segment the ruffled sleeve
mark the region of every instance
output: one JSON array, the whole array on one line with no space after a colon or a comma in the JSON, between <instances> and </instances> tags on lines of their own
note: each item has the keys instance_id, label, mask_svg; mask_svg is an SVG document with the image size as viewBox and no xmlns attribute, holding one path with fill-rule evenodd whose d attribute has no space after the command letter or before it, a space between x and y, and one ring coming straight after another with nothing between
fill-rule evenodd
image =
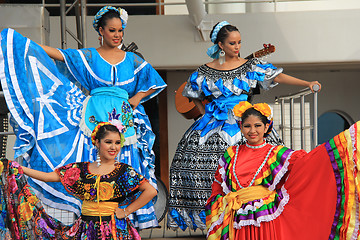
<instances>
[{"instance_id":1,"label":"ruffled sleeve","mask_svg":"<svg viewBox=\"0 0 360 240\"><path fill-rule=\"evenodd\" d=\"M253 87L254 89L258 83L262 89L267 90L277 85L273 80L284 70L281 68L275 68L272 64L256 59L252 59L235 69L229 70L217 70L204 65L200 66L196 71L191 74L183 91L184 97L194 98L202 100L206 97L210 96L216 98L221 96L228 97L234 95L238 96L242 94L248 94Z\"/></svg>"},{"instance_id":2,"label":"ruffled sleeve","mask_svg":"<svg viewBox=\"0 0 360 240\"><path fill-rule=\"evenodd\" d=\"M146 92L151 89L155 89L155 91L151 94L141 100L141 103L145 102L160 93L166 86L166 84L155 69L147 62L143 59L134 53L128 52L127 54L131 55L133 59L134 69L134 74L136 85L134 91L135 94L139 92Z\"/></svg>"},{"instance_id":3,"label":"ruffled sleeve","mask_svg":"<svg viewBox=\"0 0 360 240\"><path fill-rule=\"evenodd\" d=\"M211 93L207 86L206 85L206 79L204 75L198 72L198 70L194 72L193 72L188 79L186 84L182 93L185 97L195 98L197 99L204 100L207 94ZM204 92L202 87L204 84L204 88L205 92Z\"/></svg>"},{"instance_id":4,"label":"ruffled sleeve","mask_svg":"<svg viewBox=\"0 0 360 240\"><path fill-rule=\"evenodd\" d=\"M278 84L274 82L274 79L284 70L281 68L277 68L270 63L257 59L254 59L254 65L252 65L252 69L246 74L246 78L250 80L255 80L258 82L262 89L267 90L277 85Z\"/></svg>"},{"instance_id":5,"label":"ruffled sleeve","mask_svg":"<svg viewBox=\"0 0 360 240\"><path fill-rule=\"evenodd\" d=\"M120 172L119 176L116 181L117 188L119 189L119 194L122 196L127 196L131 194L138 189L140 185L144 182L148 182L148 180L134 170L134 168L126 164L123 164L123 166Z\"/></svg>"},{"instance_id":6,"label":"ruffled sleeve","mask_svg":"<svg viewBox=\"0 0 360 240\"><path fill-rule=\"evenodd\" d=\"M59 175L60 179L61 182L67 191L68 192L73 195L83 200L83 193L81 190L83 187L83 183L82 183L80 175L82 171L83 167L83 163L71 163L66 165L59 168L55 169L55 172Z\"/></svg>"}]
</instances>

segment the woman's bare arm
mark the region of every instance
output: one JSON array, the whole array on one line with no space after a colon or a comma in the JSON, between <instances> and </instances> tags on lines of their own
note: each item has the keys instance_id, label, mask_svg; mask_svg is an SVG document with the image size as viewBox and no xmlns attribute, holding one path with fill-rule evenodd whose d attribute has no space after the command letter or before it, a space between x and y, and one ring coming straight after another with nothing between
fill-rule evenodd
<instances>
[{"instance_id":1,"label":"woman's bare arm","mask_svg":"<svg viewBox=\"0 0 360 240\"><path fill-rule=\"evenodd\" d=\"M134 212L139 209L145 205L154 198L157 194L157 192L155 188L148 182L144 182L139 186L139 190L142 192L138 198L125 209L123 209L117 208L115 212L116 216L120 219L125 217L125 213L126 215L126 216Z\"/></svg>"},{"instance_id":2,"label":"woman's bare arm","mask_svg":"<svg viewBox=\"0 0 360 240\"><path fill-rule=\"evenodd\" d=\"M313 87L315 86L313 85L319 85L319 92L321 89L321 84L317 81L313 81L311 82L302 80L291 76L283 73L280 73L274 80L274 81L281 84L286 83L284 84L303 86L308 87L313 91L314 91Z\"/></svg>"},{"instance_id":3,"label":"woman's bare arm","mask_svg":"<svg viewBox=\"0 0 360 240\"><path fill-rule=\"evenodd\" d=\"M35 179L45 182L60 182L60 179L59 175L55 172L44 172L32 169L25 167L21 166L23 170L26 175Z\"/></svg>"},{"instance_id":4,"label":"woman's bare arm","mask_svg":"<svg viewBox=\"0 0 360 240\"><path fill-rule=\"evenodd\" d=\"M197 99L193 98L192 99L192 100L196 106L199 110L202 115L206 114L205 113L205 108L201 101Z\"/></svg>"},{"instance_id":5,"label":"woman's bare arm","mask_svg":"<svg viewBox=\"0 0 360 240\"><path fill-rule=\"evenodd\" d=\"M62 55L58 49L44 45L39 44L43 49L49 56L50 57L55 60L64 61L63 55Z\"/></svg>"}]
</instances>

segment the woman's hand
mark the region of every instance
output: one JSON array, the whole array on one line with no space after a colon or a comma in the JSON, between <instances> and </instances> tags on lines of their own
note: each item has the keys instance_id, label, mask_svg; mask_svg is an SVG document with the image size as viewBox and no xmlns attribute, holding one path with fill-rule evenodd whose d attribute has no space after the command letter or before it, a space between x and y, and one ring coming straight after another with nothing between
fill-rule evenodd
<instances>
[{"instance_id":1,"label":"woman's hand","mask_svg":"<svg viewBox=\"0 0 360 240\"><path fill-rule=\"evenodd\" d=\"M151 89L146 92L139 92L129 99L128 101L132 107L133 110L138 106L143 98L153 93L154 91L155 93L155 89Z\"/></svg>"},{"instance_id":2,"label":"woman's hand","mask_svg":"<svg viewBox=\"0 0 360 240\"><path fill-rule=\"evenodd\" d=\"M135 95L127 101L130 103L130 104L133 110L137 108L136 107L140 104L141 99L142 101L142 96L139 94L137 94Z\"/></svg>"},{"instance_id":3,"label":"woman's hand","mask_svg":"<svg viewBox=\"0 0 360 240\"><path fill-rule=\"evenodd\" d=\"M148 182L143 182L138 188L141 193L139 197L133 202L124 209L117 208L115 211L115 214L118 219L122 219L144 206L150 201L157 195L157 190Z\"/></svg>"},{"instance_id":4,"label":"woman's hand","mask_svg":"<svg viewBox=\"0 0 360 240\"><path fill-rule=\"evenodd\" d=\"M317 81L311 81L313 82L309 82L309 87L313 93L314 92L316 92L314 91L319 92L321 89L321 84ZM315 86L316 85L318 85L318 89L317 86ZM314 90L314 85L315 87L315 88Z\"/></svg>"},{"instance_id":5,"label":"woman's hand","mask_svg":"<svg viewBox=\"0 0 360 240\"><path fill-rule=\"evenodd\" d=\"M128 216L127 211L126 213L126 208L124 209L118 208L115 210L115 214L118 219L122 219Z\"/></svg>"}]
</instances>

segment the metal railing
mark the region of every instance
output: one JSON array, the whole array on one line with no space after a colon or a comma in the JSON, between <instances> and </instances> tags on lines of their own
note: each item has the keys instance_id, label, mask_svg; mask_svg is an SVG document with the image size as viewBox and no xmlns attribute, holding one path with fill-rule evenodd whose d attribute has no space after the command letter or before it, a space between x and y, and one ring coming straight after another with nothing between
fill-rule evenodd
<instances>
[{"instance_id":1,"label":"metal railing","mask_svg":"<svg viewBox=\"0 0 360 240\"><path fill-rule=\"evenodd\" d=\"M305 149L305 131L308 129L312 130L311 147L313 150L318 143L318 107L317 109L318 102L317 97L319 89L320 89L318 85L315 85L313 89L314 89L314 93L309 89L304 89L296 93L277 97L276 98L275 103L280 103L280 107L281 121L280 127L282 139L285 139L285 130L290 130L290 148L294 148L295 134L294 135L295 130L301 130L301 149ZM312 114L312 124L309 126L305 126L305 96L309 95L313 93L313 98L312 107L313 105ZM295 116L295 110L294 105L295 99L299 99L300 103L300 127L295 126L294 122ZM286 113L285 108L286 100L290 105L290 122L288 126L285 123L285 115Z\"/></svg>"},{"instance_id":2,"label":"metal railing","mask_svg":"<svg viewBox=\"0 0 360 240\"><path fill-rule=\"evenodd\" d=\"M157 14L162 15L164 14L164 6L178 6L187 5L186 1L172 2L166 2L159 0L155 3L115 3L111 2L107 3L89 3L85 0L76 0L72 3L66 3L66 0L60 0L58 4L54 4L46 3L46 0L42 0L42 5L46 8L55 7L60 9L60 20L61 42L61 48L66 49L67 47L67 32L78 44L78 48L85 48L87 43L86 34L86 23L87 7L102 7L108 5L116 7L157 7ZM246 4L274 3L274 12L277 8L277 3L292 2L311 2L317 0L254 0L250 1L246 0L238 1L217 1L215 2L207 0L204 0L203 3L207 8L209 5L230 4L237 4L241 3ZM73 9L75 10L76 26L77 34L74 34L66 25L66 15Z\"/></svg>"}]
</instances>

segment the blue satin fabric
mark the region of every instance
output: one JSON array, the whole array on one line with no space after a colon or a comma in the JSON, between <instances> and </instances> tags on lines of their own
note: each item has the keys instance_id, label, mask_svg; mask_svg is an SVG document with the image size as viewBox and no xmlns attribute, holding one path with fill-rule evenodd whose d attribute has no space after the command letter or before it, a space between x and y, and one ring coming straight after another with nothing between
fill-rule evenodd
<instances>
[{"instance_id":1,"label":"blue satin fabric","mask_svg":"<svg viewBox=\"0 0 360 240\"><path fill-rule=\"evenodd\" d=\"M248 97L245 93L238 96L234 95L229 97L220 96L219 98L214 99L209 103L205 105L205 113L203 117L197 121L197 124L195 124L193 130L201 130L201 136L205 136L208 132L222 125L222 130L226 131L230 136L234 136L239 130L225 124L225 122L228 118L228 111L232 111L233 107L237 104L242 101L246 101ZM216 121L210 122L214 117Z\"/></svg>"},{"instance_id":2,"label":"blue satin fabric","mask_svg":"<svg viewBox=\"0 0 360 240\"><path fill-rule=\"evenodd\" d=\"M187 225L183 218L175 209L171 209L169 213L171 216L182 230L185 231L188 226Z\"/></svg>"}]
</instances>

